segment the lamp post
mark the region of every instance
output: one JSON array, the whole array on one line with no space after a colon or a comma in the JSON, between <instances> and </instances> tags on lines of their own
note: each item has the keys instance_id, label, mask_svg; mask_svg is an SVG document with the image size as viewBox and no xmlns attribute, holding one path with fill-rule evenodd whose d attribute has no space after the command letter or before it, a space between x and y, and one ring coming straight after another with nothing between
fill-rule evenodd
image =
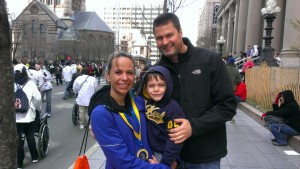
<instances>
[{"instance_id":1,"label":"lamp post","mask_svg":"<svg viewBox=\"0 0 300 169\"><path fill-rule=\"evenodd\" d=\"M261 9L261 13L266 21L267 24L265 28L266 32L266 34L263 38L265 41L265 45L263 49L262 50L260 58L260 62L266 62L268 66L274 66L272 67L278 66L277 62L274 58L274 50L271 45L271 40L273 39L272 32L273 29L272 24L275 19L276 19L276 15L278 15L281 10L281 8L277 6L276 5L276 0L269 0L267 1L267 5L266 7Z\"/></svg>"},{"instance_id":2,"label":"lamp post","mask_svg":"<svg viewBox=\"0 0 300 169\"><path fill-rule=\"evenodd\" d=\"M223 55L222 51L223 53L223 46L226 42L226 41L222 35L218 41L217 39L217 43L219 46L219 53L222 58L223 56L221 55Z\"/></svg>"}]
</instances>

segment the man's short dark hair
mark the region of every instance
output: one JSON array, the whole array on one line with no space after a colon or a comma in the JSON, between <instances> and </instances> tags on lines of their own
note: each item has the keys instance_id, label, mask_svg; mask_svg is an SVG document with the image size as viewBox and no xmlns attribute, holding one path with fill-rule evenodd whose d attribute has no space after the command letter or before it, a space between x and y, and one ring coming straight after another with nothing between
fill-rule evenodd
<instances>
[{"instance_id":1,"label":"man's short dark hair","mask_svg":"<svg viewBox=\"0 0 300 169\"><path fill-rule=\"evenodd\" d=\"M181 30L181 27L179 19L174 13L164 13L159 15L154 19L153 24L153 35L155 32L155 27L159 27L158 26L169 24L167 23L172 22L175 28L179 31Z\"/></svg>"}]
</instances>

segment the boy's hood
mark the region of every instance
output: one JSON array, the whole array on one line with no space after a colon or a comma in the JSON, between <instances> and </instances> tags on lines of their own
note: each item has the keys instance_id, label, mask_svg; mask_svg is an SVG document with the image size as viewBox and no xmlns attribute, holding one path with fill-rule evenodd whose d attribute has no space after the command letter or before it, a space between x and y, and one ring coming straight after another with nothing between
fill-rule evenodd
<instances>
[{"instance_id":1,"label":"boy's hood","mask_svg":"<svg viewBox=\"0 0 300 169\"><path fill-rule=\"evenodd\" d=\"M173 85L170 73L169 73L168 69L165 68L161 66L153 66L148 70L146 71L141 80L140 86L141 84L142 86L142 90L139 90L139 95L147 99L147 100L150 99L150 98L146 91L145 78L149 73L157 72L161 74L165 78L166 82L166 90L164 95L161 101L158 102L158 104L164 104L168 103L171 98L172 93L173 89Z\"/></svg>"}]
</instances>

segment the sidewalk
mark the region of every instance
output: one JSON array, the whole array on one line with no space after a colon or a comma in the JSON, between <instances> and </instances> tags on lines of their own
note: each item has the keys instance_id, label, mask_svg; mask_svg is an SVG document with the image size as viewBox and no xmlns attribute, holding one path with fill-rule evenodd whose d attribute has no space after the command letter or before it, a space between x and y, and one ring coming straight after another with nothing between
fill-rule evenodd
<instances>
[{"instance_id":1,"label":"sidewalk","mask_svg":"<svg viewBox=\"0 0 300 169\"><path fill-rule=\"evenodd\" d=\"M221 160L221 168L224 169L276 169L300 169L300 155L295 151L289 146L278 147L271 144L272 137L269 131L260 124L251 118L244 112L239 108L235 117L235 123L227 122L227 141L228 153L226 157ZM101 149L97 143L86 153L89 159L89 162L91 169L105 169L105 157ZM287 155L289 154L297 154L299 155ZM73 165L68 168L73 169ZM249 111L246 112L249 114Z\"/></svg>"}]
</instances>

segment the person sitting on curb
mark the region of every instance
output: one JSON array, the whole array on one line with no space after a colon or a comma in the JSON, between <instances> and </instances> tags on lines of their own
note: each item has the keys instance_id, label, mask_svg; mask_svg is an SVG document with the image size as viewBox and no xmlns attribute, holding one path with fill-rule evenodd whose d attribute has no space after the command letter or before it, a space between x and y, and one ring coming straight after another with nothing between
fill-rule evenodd
<instances>
[{"instance_id":1,"label":"person sitting on curb","mask_svg":"<svg viewBox=\"0 0 300 169\"><path fill-rule=\"evenodd\" d=\"M247 94L247 90L246 85L242 80L236 87L235 92L235 97L237 102L245 102Z\"/></svg>"},{"instance_id":2,"label":"person sitting on curb","mask_svg":"<svg viewBox=\"0 0 300 169\"><path fill-rule=\"evenodd\" d=\"M291 136L300 135L300 117L299 106L296 100L295 100L293 92L290 90L286 90L281 92L277 95L277 96L274 103L273 104L273 111L268 111L262 114L261 119L261 120L264 119L271 131L271 132L275 138L273 139L272 140L272 144L276 146L286 146L287 144L287 136ZM283 121L279 120L277 122L273 119L277 119L282 117ZM270 115L277 117L278 118L270 118Z\"/></svg>"}]
</instances>

